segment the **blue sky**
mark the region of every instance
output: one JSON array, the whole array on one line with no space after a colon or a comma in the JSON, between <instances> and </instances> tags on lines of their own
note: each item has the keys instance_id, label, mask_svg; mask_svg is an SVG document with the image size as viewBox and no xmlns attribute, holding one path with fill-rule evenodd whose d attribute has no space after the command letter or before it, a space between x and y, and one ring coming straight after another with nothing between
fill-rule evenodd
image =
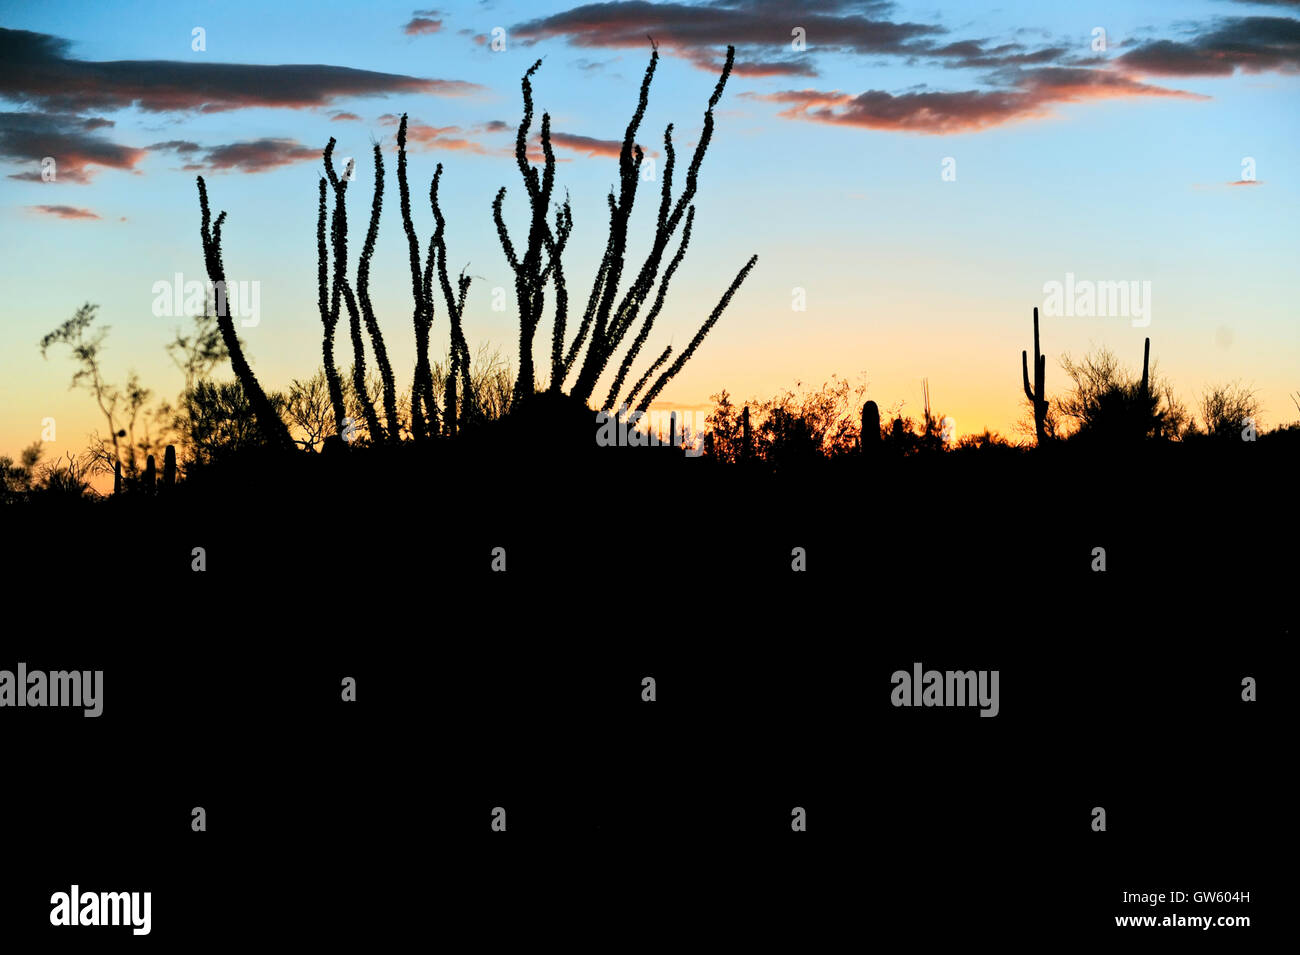
<instances>
[{"instance_id":1,"label":"blue sky","mask_svg":"<svg viewBox=\"0 0 1300 955\"><path fill-rule=\"evenodd\" d=\"M662 56L638 142L662 154L662 128L673 121L681 166L695 141L726 41L740 47L700 180L694 238L644 355L686 342L751 253L760 261L701 350L662 396L664 404L698 408L723 387L739 398L764 397L790 384L864 374L880 405L918 413L922 379L961 433L991 427L1007 433L1021 413L1019 350L1031 346L1030 309L1044 303L1043 283L1064 278L1152 282L1152 325L1139 329L1120 317L1043 318L1049 394L1063 386L1058 357L1105 344L1136 365L1144 338L1188 404L1211 382L1253 381L1264 402L1266 426L1298 417L1287 395L1300 387L1296 217L1299 126L1295 4L1230 2L1130 3L874 4L826 0L797 12L760 0L704 4L441 3L433 14L408 4L90 3L0 4L0 25L27 51L35 33L70 41L62 51L4 67L0 127L0 283L11 306L0 339L0 453L34 441L46 415L61 423L53 450L78 447L97 422L87 396L66 391L72 368L60 355L41 361L35 342L88 300L111 330L106 369L120 380L131 367L161 396L172 397L181 385L162 348L180 321L151 314L155 281L204 278L194 174L204 174L214 206L229 212L224 252L229 278L260 281L261 324L241 330L256 372L270 388L313 373L319 360L320 324L315 305L315 220L320 148L335 135L338 155L358 157L358 181L349 192L354 261L369 209L372 140L384 143L387 190L371 292L402 385L415 364L406 248L396 204L394 116L406 112L425 138L411 152L412 193L423 200L436 163L441 161L450 260L474 276L465 323L472 348L489 341L512 358L516 337L511 278L490 220L491 197L504 184L511 228L526 229L526 206L510 149L520 114L519 76L540 55L534 96L560 134L620 141L655 35ZM566 260L571 296L584 301L605 240L605 193L617 178L617 158L559 145L558 189L569 191L576 227ZM72 144L88 138L121 151L104 165L71 156L57 182L39 182L38 120ZM293 87L299 102L267 104L291 63L397 76L378 96L355 95L360 84L323 70L320 89ZM202 74L171 75L171 64L242 64L240 92L216 103ZM658 182L642 184L630 256L647 247ZM85 63L146 61L87 82ZM414 203L422 244L434 227L426 200ZM445 352L446 314L437 308L433 355ZM1238 186L1244 157L1255 159L1257 181ZM492 312L491 291L504 286L511 310ZM790 49L791 29L804 25L807 50ZM807 311L791 311L792 289L805 289ZM1094 27L1106 30L1107 50L1092 50ZM191 49L192 28L205 30L206 50ZM503 52L481 41L504 28ZM542 326L537 355L545 358L550 326ZM955 180L940 177L945 158L955 160ZM62 71L41 79L50 55Z\"/></svg>"}]
</instances>

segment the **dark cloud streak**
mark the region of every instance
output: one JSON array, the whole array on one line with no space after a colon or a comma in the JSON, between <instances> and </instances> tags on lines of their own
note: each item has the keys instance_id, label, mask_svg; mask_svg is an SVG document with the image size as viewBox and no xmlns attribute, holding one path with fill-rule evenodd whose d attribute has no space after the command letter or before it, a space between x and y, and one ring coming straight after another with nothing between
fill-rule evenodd
<instances>
[{"instance_id":1,"label":"dark cloud streak","mask_svg":"<svg viewBox=\"0 0 1300 955\"><path fill-rule=\"evenodd\" d=\"M1146 74L1169 76L1231 76L1238 70L1253 73L1273 71L1288 73L1300 72L1300 20L1281 17L1243 17L1217 20L1214 25L1188 42L1161 40L1144 44L1120 57L1117 62L1126 69Z\"/></svg>"},{"instance_id":2,"label":"dark cloud streak","mask_svg":"<svg viewBox=\"0 0 1300 955\"><path fill-rule=\"evenodd\" d=\"M43 34L0 28L0 97L37 106L48 111L71 112L119 109L135 106L149 112L189 111L214 112L253 107L306 108L325 106L341 98L402 93L420 93L448 96L466 95L482 89L478 85L455 80L427 79L326 65L256 65L159 60L90 62L68 57L68 41Z\"/></svg>"},{"instance_id":3,"label":"dark cloud streak","mask_svg":"<svg viewBox=\"0 0 1300 955\"><path fill-rule=\"evenodd\" d=\"M53 157L56 163L57 180L86 185L97 171L94 167L131 171L146 154L147 150L116 144L92 132L113 124L100 118L87 118L69 114L24 112L2 112L0 116L0 158L12 161L38 163L45 157ZM11 174L9 178L26 181L41 181L40 170Z\"/></svg>"},{"instance_id":4,"label":"dark cloud streak","mask_svg":"<svg viewBox=\"0 0 1300 955\"><path fill-rule=\"evenodd\" d=\"M1097 99L1155 96L1200 99L1194 94L1148 85L1109 71L1064 68L1046 68L1023 72L1014 88L995 90L972 90L957 92L910 92L897 95L875 89L855 96L836 91L792 90L770 94L741 94L754 99L784 104L788 107L779 114L786 118L891 131L939 135L973 132L1020 120L1046 117L1053 105Z\"/></svg>"}]
</instances>

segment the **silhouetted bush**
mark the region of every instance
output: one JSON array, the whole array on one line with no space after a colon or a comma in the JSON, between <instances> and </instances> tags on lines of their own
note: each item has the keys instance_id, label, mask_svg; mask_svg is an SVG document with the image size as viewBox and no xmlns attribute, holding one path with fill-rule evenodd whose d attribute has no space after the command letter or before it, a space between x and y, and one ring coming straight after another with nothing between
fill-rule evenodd
<instances>
[{"instance_id":1,"label":"silhouetted bush","mask_svg":"<svg viewBox=\"0 0 1300 955\"><path fill-rule=\"evenodd\" d=\"M1248 422L1257 432L1261 427L1259 402L1253 390L1236 382L1212 387L1202 396L1200 408L1206 436L1220 440L1240 440Z\"/></svg>"},{"instance_id":2,"label":"silhouetted bush","mask_svg":"<svg viewBox=\"0 0 1300 955\"><path fill-rule=\"evenodd\" d=\"M1149 338L1144 347L1142 375L1139 379L1126 370L1111 351L1104 347L1076 362L1067 355L1062 358L1061 364L1071 381L1071 390L1057 399L1057 410L1074 425L1071 438L1111 444L1131 444L1151 438L1179 439L1187 423L1186 410L1175 400L1170 383L1158 377L1155 367L1149 367Z\"/></svg>"},{"instance_id":3,"label":"silhouetted bush","mask_svg":"<svg viewBox=\"0 0 1300 955\"><path fill-rule=\"evenodd\" d=\"M225 460L244 450L264 446L264 419L259 418L252 402L238 381L218 382L200 379L181 398L176 427L187 455L185 463L188 469L201 467ZM263 396L282 427L286 426L282 417L286 403L285 396L274 392Z\"/></svg>"}]
</instances>

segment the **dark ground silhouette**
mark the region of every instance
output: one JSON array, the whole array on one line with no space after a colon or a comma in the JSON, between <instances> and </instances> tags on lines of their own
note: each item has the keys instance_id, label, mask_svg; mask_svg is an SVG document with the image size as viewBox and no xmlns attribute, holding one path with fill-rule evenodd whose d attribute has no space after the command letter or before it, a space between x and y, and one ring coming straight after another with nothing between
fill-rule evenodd
<instances>
[{"instance_id":1,"label":"dark ground silhouette","mask_svg":"<svg viewBox=\"0 0 1300 955\"><path fill-rule=\"evenodd\" d=\"M613 595L659 580L665 614L672 613L671 582L679 577L706 591L712 581L773 580L795 590L811 580L854 581L884 603L929 592L960 614L965 601L1012 606L1046 592L1062 607L1120 588L1169 610L1210 599L1243 606L1280 599L1293 575L1295 442L1289 432L1263 435L1257 442L1146 444L1113 448L1070 442L1037 450L996 447L899 458L886 453L817 458L773 471L761 464L724 464L668 447L598 448L594 423L569 399L540 396L533 421L525 411L453 441L347 449L338 454L256 451L204 468L168 492L68 505L57 502L5 508L11 532L5 559L11 574L83 561L100 578L226 580L273 592L293 581L348 581L338 598L359 599L394 582L494 576L492 548L506 548L504 582L598 583ZM195 546L205 548L206 571L190 570ZM795 547L806 548L806 572L792 570ZM1105 571L1092 570L1098 547L1105 549Z\"/></svg>"}]
</instances>

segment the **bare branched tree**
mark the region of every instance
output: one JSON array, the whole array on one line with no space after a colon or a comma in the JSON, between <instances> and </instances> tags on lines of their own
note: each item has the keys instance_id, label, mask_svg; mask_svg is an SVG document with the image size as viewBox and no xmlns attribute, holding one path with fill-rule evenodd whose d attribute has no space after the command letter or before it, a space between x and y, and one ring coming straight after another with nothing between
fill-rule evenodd
<instances>
[{"instance_id":1,"label":"bare branched tree","mask_svg":"<svg viewBox=\"0 0 1300 955\"><path fill-rule=\"evenodd\" d=\"M1061 365L1072 383L1070 389L1055 401L1057 414L1073 423L1074 434L1111 441L1142 440L1149 437L1176 438L1186 421L1186 411L1173 398L1172 388L1168 381L1159 377L1157 365L1152 362L1148 376L1148 353L1144 353L1143 373L1140 379L1122 366L1113 352L1103 347L1075 362L1068 354L1061 358Z\"/></svg>"},{"instance_id":2,"label":"bare branched tree","mask_svg":"<svg viewBox=\"0 0 1300 955\"><path fill-rule=\"evenodd\" d=\"M1211 387L1202 395L1200 409L1206 433L1216 438L1238 438L1249 419L1258 430L1260 423L1260 403L1253 389L1236 381L1230 383Z\"/></svg>"},{"instance_id":3,"label":"bare branched tree","mask_svg":"<svg viewBox=\"0 0 1300 955\"><path fill-rule=\"evenodd\" d=\"M39 346L43 358L48 358L48 349L55 344L67 345L78 366L74 373L70 388L83 387L91 393L108 426L111 442L113 465L123 466L123 456L119 438L126 436L125 430L120 428L117 420L118 408L123 396L119 388L105 381L100 364L100 357L109 326L101 326L92 333L88 330L96 318L97 305L86 303L67 321L42 339Z\"/></svg>"}]
</instances>

